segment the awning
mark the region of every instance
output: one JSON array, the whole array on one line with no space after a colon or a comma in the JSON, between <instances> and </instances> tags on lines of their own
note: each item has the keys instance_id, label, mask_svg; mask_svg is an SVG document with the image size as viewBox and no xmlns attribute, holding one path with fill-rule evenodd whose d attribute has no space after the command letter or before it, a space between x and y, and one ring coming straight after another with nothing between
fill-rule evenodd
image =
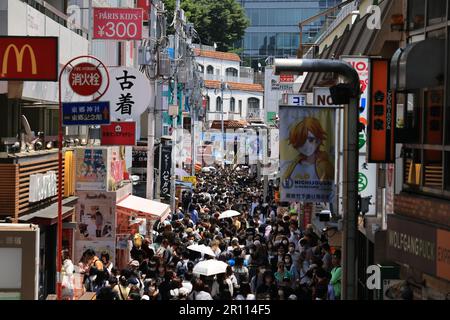
<instances>
[{"instance_id":1,"label":"awning","mask_svg":"<svg viewBox=\"0 0 450 320\"><path fill-rule=\"evenodd\" d=\"M44 208L30 214L25 215L18 218L19 221L24 222L34 222L38 224L40 223L49 224L53 224L57 222L58 214L58 203L56 202L47 207ZM73 213L74 207L72 206L65 206L65 205L78 199L78 197L69 197L63 200L62 205L63 203L62 210L62 219L66 219L68 217Z\"/></svg>"},{"instance_id":2,"label":"awning","mask_svg":"<svg viewBox=\"0 0 450 320\"><path fill-rule=\"evenodd\" d=\"M169 205L165 204L155 201L131 195L130 195L124 199L117 204L117 208L133 213L137 215L145 217L152 220L164 220L169 214L171 210Z\"/></svg>"}]
</instances>

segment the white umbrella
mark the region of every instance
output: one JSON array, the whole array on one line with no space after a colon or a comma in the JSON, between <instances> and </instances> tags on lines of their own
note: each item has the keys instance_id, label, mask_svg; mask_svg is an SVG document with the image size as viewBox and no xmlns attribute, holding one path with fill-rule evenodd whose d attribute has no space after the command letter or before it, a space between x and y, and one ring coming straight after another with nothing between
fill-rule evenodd
<instances>
[{"instance_id":1,"label":"white umbrella","mask_svg":"<svg viewBox=\"0 0 450 320\"><path fill-rule=\"evenodd\" d=\"M228 210L223 212L219 215L219 219L229 218L232 217L241 215L242 214L237 211L233 210Z\"/></svg>"},{"instance_id":2,"label":"white umbrella","mask_svg":"<svg viewBox=\"0 0 450 320\"><path fill-rule=\"evenodd\" d=\"M194 244L189 246L188 245L187 249L205 254L209 255L214 257L215 255L215 254L211 248L202 244L203 245Z\"/></svg>"},{"instance_id":3,"label":"white umbrella","mask_svg":"<svg viewBox=\"0 0 450 320\"><path fill-rule=\"evenodd\" d=\"M198 263L194 266L193 273L206 276L210 276L218 274L225 273L228 266L229 265L221 261L215 260L211 259L213 260L208 260L202 261Z\"/></svg>"}]
</instances>

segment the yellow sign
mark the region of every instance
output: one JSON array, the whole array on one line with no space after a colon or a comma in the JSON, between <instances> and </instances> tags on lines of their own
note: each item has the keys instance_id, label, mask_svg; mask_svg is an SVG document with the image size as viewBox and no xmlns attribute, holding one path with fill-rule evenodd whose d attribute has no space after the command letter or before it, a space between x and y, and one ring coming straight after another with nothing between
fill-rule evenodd
<instances>
[{"instance_id":1,"label":"yellow sign","mask_svg":"<svg viewBox=\"0 0 450 320\"><path fill-rule=\"evenodd\" d=\"M23 61L25 50L27 49L29 53L31 61L32 71L33 75L37 74L37 70L36 57L34 52L31 46L27 44L21 47L20 51L15 44L10 44L6 49L4 53L2 67L1 75L3 76L7 74L8 70L8 60L11 49L13 48L16 59L16 64L17 72L22 72L23 68Z\"/></svg>"},{"instance_id":2,"label":"yellow sign","mask_svg":"<svg viewBox=\"0 0 450 320\"><path fill-rule=\"evenodd\" d=\"M186 176L182 178L183 183L184 182L188 182L194 184L192 185L196 185L197 181L195 176Z\"/></svg>"}]
</instances>

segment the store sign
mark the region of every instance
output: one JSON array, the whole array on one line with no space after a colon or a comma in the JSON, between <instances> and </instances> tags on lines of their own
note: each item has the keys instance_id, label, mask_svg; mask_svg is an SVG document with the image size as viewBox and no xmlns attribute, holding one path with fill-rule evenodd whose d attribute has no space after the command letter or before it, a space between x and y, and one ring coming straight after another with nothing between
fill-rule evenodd
<instances>
[{"instance_id":1,"label":"store sign","mask_svg":"<svg viewBox=\"0 0 450 320\"><path fill-rule=\"evenodd\" d=\"M135 168L146 168L147 166L147 159L148 147L146 146L133 146L132 153L132 167Z\"/></svg>"},{"instance_id":2,"label":"store sign","mask_svg":"<svg viewBox=\"0 0 450 320\"><path fill-rule=\"evenodd\" d=\"M147 21L149 20L150 2L152 0L137 0L137 8L141 8L143 11L143 18L146 22Z\"/></svg>"},{"instance_id":3,"label":"store sign","mask_svg":"<svg viewBox=\"0 0 450 320\"><path fill-rule=\"evenodd\" d=\"M57 81L58 77L58 37L40 37L0 36L0 81L5 80L36 81Z\"/></svg>"},{"instance_id":4,"label":"store sign","mask_svg":"<svg viewBox=\"0 0 450 320\"><path fill-rule=\"evenodd\" d=\"M45 174L39 173L30 175L29 182L29 202L37 202L57 195L57 176L55 171L49 171Z\"/></svg>"},{"instance_id":5,"label":"store sign","mask_svg":"<svg viewBox=\"0 0 450 320\"><path fill-rule=\"evenodd\" d=\"M387 254L388 258L394 261L407 264L431 275L436 275L436 250L437 246L436 235L436 229L421 223L416 223L396 215L389 215L387 218L388 231L387 238Z\"/></svg>"},{"instance_id":6,"label":"store sign","mask_svg":"<svg viewBox=\"0 0 450 320\"><path fill-rule=\"evenodd\" d=\"M314 94L313 102L314 100L314 105L319 106L337 106L333 104L333 103L329 87L315 87L313 90L313 96Z\"/></svg>"},{"instance_id":7,"label":"store sign","mask_svg":"<svg viewBox=\"0 0 450 320\"><path fill-rule=\"evenodd\" d=\"M366 129L367 125L367 103L368 99L369 77L369 73L370 69L369 58L365 57L356 57L348 56L346 57L342 57L342 60L348 62L357 72L360 80L360 84L361 92L359 109L360 117L360 122ZM366 150L367 139L366 130L359 134L359 151L365 154Z\"/></svg>"},{"instance_id":8,"label":"store sign","mask_svg":"<svg viewBox=\"0 0 450 320\"><path fill-rule=\"evenodd\" d=\"M171 184L171 177L172 155L172 146L162 146L161 149L161 169L160 173L161 177L160 176L161 185L160 189L161 197L166 198L166 199L170 198Z\"/></svg>"},{"instance_id":9,"label":"store sign","mask_svg":"<svg viewBox=\"0 0 450 320\"><path fill-rule=\"evenodd\" d=\"M94 8L94 33L93 38L96 39L119 40L142 40L143 9L139 8Z\"/></svg>"},{"instance_id":10,"label":"store sign","mask_svg":"<svg viewBox=\"0 0 450 320\"><path fill-rule=\"evenodd\" d=\"M149 89L150 85L149 81L138 69L127 67L113 67L109 69L110 81L110 85L103 98L103 99L111 102L111 120L120 120L133 119L136 121L140 121L140 116L147 108L151 102Z\"/></svg>"},{"instance_id":11,"label":"store sign","mask_svg":"<svg viewBox=\"0 0 450 320\"><path fill-rule=\"evenodd\" d=\"M91 63L85 62L77 64L70 72L69 77L69 84L73 91L79 95L84 96L89 96L94 94L98 92L102 84L102 75L97 66Z\"/></svg>"},{"instance_id":12,"label":"store sign","mask_svg":"<svg viewBox=\"0 0 450 320\"><path fill-rule=\"evenodd\" d=\"M438 229L437 232L437 266L436 275L449 281L450 281L450 232L446 230Z\"/></svg>"},{"instance_id":13,"label":"store sign","mask_svg":"<svg viewBox=\"0 0 450 320\"><path fill-rule=\"evenodd\" d=\"M280 74L279 79L280 83L290 83L294 82L294 76L291 74Z\"/></svg>"},{"instance_id":14,"label":"store sign","mask_svg":"<svg viewBox=\"0 0 450 320\"><path fill-rule=\"evenodd\" d=\"M370 83L371 83L369 99L368 140L368 161L372 163L393 163L395 159L394 128L395 124L394 101L393 103L394 96L389 87L389 60L385 59L372 59L371 64L371 72Z\"/></svg>"},{"instance_id":15,"label":"store sign","mask_svg":"<svg viewBox=\"0 0 450 320\"><path fill-rule=\"evenodd\" d=\"M64 103L62 104L63 112L63 126L76 125L102 125L110 123L110 108L109 101L97 101L93 102L76 102Z\"/></svg>"},{"instance_id":16,"label":"store sign","mask_svg":"<svg viewBox=\"0 0 450 320\"><path fill-rule=\"evenodd\" d=\"M136 122L113 122L109 125L105 125L101 127L101 145L125 145L132 146L136 144Z\"/></svg>"},{"instance_id":17,"label":"store sign","mask_svg":"<svg viewBox=\"0 0 450 320\"><path fill-rule=\"evenodd\" d=\"M187 182L193 184L195 186L197 182L197 180L195 176L184 176L186 177L182 177L182 181L185 182Z\"/></svg>"},{"instance_id":18,"label":"store sign","mask_svg":"<svg viewBox=\"0 0 450 320\"><path fill-rule=\"evenodd\" d=\"M284 94L283 97L283 103L288 106L305 106L306 104L306 95L304 94Z\"/></svg>"}]
</instances>

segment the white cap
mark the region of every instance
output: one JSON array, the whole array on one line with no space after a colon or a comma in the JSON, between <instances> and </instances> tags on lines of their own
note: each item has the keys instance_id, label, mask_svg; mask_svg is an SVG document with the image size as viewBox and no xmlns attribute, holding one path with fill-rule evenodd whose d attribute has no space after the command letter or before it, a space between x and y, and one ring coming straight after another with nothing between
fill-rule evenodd
<instances>
[{"instance_id":1,"label":"white cap","mask_svg":"<svg viewBox=\"0 0 450 320\"><path fill-rule=\"evenodd\" d=\"M142 300L150 300L149 296L147 295L143 295L141 299Z\"/></svg>"}]
</instances>

